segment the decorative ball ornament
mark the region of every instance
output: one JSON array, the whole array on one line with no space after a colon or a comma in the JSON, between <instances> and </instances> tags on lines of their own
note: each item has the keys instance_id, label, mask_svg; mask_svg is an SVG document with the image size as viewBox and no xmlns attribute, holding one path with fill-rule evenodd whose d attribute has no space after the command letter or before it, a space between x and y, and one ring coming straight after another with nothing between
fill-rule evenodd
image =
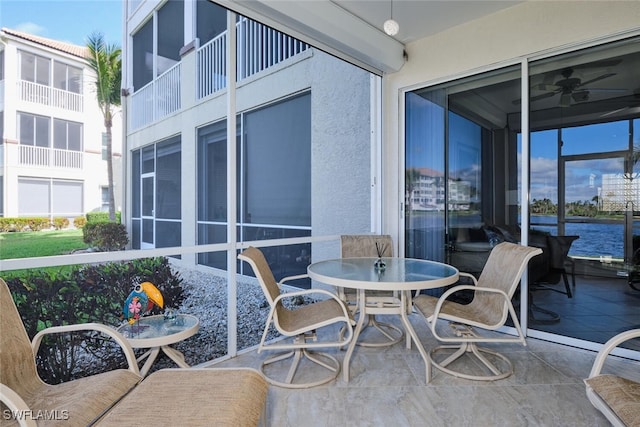
<instances>
[{"instance_id":1,"label":"decorative ball ornament","mask_svg":"<svg viewBox=\"0 0 640 427\"><path fill-rule=\"evenodd\" d=\"M399 25L395 20L391 19L390 19L386 21L385 21L383 26L386 33L391 36L394 36L398 33L399 29Z\"/></svg>"}]
</instances>

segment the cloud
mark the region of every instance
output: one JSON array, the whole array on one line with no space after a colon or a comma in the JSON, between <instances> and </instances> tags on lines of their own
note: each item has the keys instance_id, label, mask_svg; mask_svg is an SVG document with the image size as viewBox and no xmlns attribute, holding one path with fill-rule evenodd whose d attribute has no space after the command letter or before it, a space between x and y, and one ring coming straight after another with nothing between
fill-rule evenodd
<instances>
[{"instance_id":1,"label":"cloud","mask_svg":"<svg viewBox=\"0 0 640 427\"><path fill-rule=\"evenodd\" d=\"M48 30L44 27L32 22L25 22L23 23L17 24L14 30L30 34L32 35L45 36Z\"/></svg>"}]
</instances>

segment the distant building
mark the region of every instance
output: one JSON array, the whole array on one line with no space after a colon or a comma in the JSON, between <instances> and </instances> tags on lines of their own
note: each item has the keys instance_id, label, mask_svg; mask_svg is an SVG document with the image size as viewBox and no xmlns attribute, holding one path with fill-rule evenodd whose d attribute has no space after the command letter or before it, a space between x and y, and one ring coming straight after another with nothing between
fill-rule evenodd
<instances>
[{"instance_id":1,"label":"distant building","mask_svg":"<svg viewBox=\"0 0 640 427\"><path fill-rule=\"evenodd\" d=\"M3 28L0 32L0 156L0 217L24 217L41 216L74 218L87 212L108 210L108 189L105 128L95 95L95 77L86 60L87 48ZM120 209L121 187L122 119L117 113L113 125L114 183L116 210Z\"/></svg>"},{"instance_id":2,"label":"distant building","mask_svg":"<svg viewBox=\"0 0 640 427\"><path fill-rule=\"evenodd\" d=\"M600 200L601 210L606 211L622 211L633 208L636 211L640 209L640 177L623 174L602 174L602 188L600 192Z\"/></svg>"}]
</instances>

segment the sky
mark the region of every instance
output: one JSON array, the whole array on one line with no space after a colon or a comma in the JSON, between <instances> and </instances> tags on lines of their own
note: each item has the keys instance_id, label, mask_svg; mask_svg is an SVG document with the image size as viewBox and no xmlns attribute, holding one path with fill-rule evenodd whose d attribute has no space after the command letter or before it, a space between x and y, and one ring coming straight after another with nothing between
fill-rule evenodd
<instances>
[{"instance_id":1,"label":"sky","mask_svg":"<svg viewBox=\"0 0 640 427\"><path fill-rule=\"evenodd\" d=\"M16 30L43 37L78 45L85 45L89 35L95 32L104 33L106 43L122 46L122 0L0 0L0 27Z\"/></svg>"}]
</instances>

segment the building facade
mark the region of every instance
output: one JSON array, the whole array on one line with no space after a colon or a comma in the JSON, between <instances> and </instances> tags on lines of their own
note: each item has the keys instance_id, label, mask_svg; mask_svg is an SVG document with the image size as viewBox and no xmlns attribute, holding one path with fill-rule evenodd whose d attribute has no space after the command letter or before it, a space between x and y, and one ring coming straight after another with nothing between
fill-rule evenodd
<instances>
[{"instance_id":1,"label":"building facade","mask_svg":"<svg viewBox=\"0 0 640 427\"><path fill-rule=\"evenodd\" d=\"M127 169L131 185L126 212L133 248L157 248L247 241L300 238L346 232L370 232L372 228L370 191L374 177L370 154L380 132L371 116L371 105L380 95L379 79L369 73L266 26L239 15L229 32L226 9L210 1L124 2L127 15L124 78L127 114ZM311 255L311 243L268 249L266 255L278 265L276 274L304 271ZM227 269L226 252L206 252L180 258L195 264ZM336 222L329 219L337 212L344 212L344 221Z\"/></svg>"},{"instance_id":2,"label":"building facade","mask_svg":"<svg viewBox=\"0 0 640 427\"><path fill-rule=\"evenodd\" d=\"M95 95L95 76L86 59L86 48L3 28L0 34L0 133L2 137L0 172L0 214L5 217L64 217L72 219L88 212L108 210L108 186L104 120L100 112ZM114 187L117 211L121 206L121 161L122 121L120 115L116 114L112 130L113 142Z\"/></svg>"}]
</instances>

